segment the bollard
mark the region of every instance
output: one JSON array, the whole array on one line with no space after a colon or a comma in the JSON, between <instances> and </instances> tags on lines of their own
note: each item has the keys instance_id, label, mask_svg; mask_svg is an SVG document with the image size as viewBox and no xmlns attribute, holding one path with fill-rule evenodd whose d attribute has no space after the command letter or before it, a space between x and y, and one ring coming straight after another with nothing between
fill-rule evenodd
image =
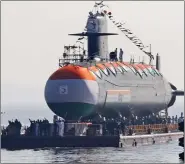
<instances>
[{"instance_id":1,"label":"bollard","mask_svg":"<svg viewBox=\"0 0 185 164\"><path fill-rule=\"evenodd\" d=\"M152 144L155 144L155 141L153 137L152 140Z\"/></svg>"},{"instance_id":2,"label":"bollard","mask_svg":"<svg viewBox=\"0 0 185 164\"><path fill-rule=\"evenodd\" d=\"M121 141L119 145L121 146L118 146L122 148L123 147L123 143Z\"/></svg>"},{"instance_id":3,"label":"bollard","mask_svg":"<svg viewBox=\"0 0 185 164\"><path fill-rule=\"evenodd\" d=\"M134 138L132 145L133 147L137 147L137 143L135 139Z\"/></svg>"}]
</instances>

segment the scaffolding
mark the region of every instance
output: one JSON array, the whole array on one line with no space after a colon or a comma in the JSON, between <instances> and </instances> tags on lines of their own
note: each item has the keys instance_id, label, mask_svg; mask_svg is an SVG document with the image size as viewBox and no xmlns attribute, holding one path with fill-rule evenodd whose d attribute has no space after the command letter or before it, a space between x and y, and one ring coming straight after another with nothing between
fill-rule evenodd
<instances>
[{"instance_id":1,"label":"scaffolding","mask_svg":"<svg viewBox=\"0 0 185 164\"><path fill-rule=\"evenodd\" d=\"M64 46L64 50L63 54L61 58L59 58L59 67L61 67L66 64L76 63L77 62L86 61L87 59L87 52L84 48L84 47L73 45L72 46L70 45L66 46Z\"/></svg>"}]
</instances>

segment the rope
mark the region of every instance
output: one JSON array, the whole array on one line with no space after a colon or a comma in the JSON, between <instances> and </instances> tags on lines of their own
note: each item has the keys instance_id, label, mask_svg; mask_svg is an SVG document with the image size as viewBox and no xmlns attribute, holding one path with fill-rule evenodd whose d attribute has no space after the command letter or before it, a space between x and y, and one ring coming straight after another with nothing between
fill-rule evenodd
<instances>
[{"instance_id":1,"label":"rope","mask_svg":"<svg viewBox=\"0 0 185 164\"><path fill-rule=\"evenodd\" d=\"M117 28L130 40L143 52L150 57L150 62L151 64L151 60L155 58L154 57L151 53L152 52L146 52L148 51L144 50L150 46L145 46L139 38L135 35L134 34L131 30L125 27L124 28L125 23L117 22L113 16L111 11L110 13L110 8L106 5L103 4L103 0L100 4L100 6L99 6L104 14L108 17ZM109 10L109 12L105 11L107 10L102 10L105 9L106 6Z\"/></svg>"}]
</instances>

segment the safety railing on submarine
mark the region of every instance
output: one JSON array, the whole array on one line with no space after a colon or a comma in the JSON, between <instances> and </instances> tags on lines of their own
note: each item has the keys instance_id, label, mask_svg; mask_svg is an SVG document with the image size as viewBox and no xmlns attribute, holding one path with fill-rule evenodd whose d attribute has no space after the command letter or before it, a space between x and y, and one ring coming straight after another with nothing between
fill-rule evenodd
<instances>
[{"instance_id":1,"label":"safety railing on submarine","mask_svg":"<svg viewBox=\"0 0 185 164\"><path fill-rule=\"evenodd\" d=\"M61 67L66 64L73 64L83 62L96 63L97 61L106 62L110 60L107 58L100 58L99 56L99 52L97 52L93 54L92 53L93 59L92 61L91 57L90 59L87 54L80 54L82 53L77 54L73 53L74 54L68 54L64 52L63 55L63 57L59 58L59 67ZM97 56L97 60L96 58Z\"/></svg>"},{"instance_id":2,"label":"safety railing on submarine","mask_svg":"<svg viewBox=\"0 0 185 164\"><path fill-rule=\"evenodd\" d=\"M89 57L89 55L86 55L89 53L88 50L85 50L84 47L78 46L72 45L74 46L68 45L70 46L64 46L64 52L62 57L60 58L59 59L59 67L61 67L67 64L74 64L79 63L77 64L84 62L84 63L88 63L88 65L95 64L97 62L103 62L114 61L118 61L118 59L116 58L110 60L109 58L112 53L115 53L113 52L104 52L107 54L106 58L102 58L100 54L100 51L98 51L92 54L93 58ZM127 62L131 64L144 63L144 58L142 63L141 61L135 62L133 58L129 61L124 61L122 62ZM156 66L151 63L150 65L155 67Z\"/></svg>"},{"instance_id":3,"label":"safety railing on submarine","mask_svg":"<svg viewBox=\"0 0 185 164\"><path fill-rule=\"evenodd\" d=\"M91 60L91 59L87 57L87 55L82 56L81 54L77 54L73 55L74 54L70 55L66 58L59 58L59 67L62 67L67 64L79 64L83 62L84 63L88 63L89 65L94 64L96 64L98 62L112 62L112 61L106 58L99 58L99 60ZM139 64L144 62L140 62L134 61L135 62L127 61L122 61L125 62L132 64ZM157 66L153 64L151 66L155 67ZM72 57L69 57L70 56Z\"/></svg>"}]
</instances>

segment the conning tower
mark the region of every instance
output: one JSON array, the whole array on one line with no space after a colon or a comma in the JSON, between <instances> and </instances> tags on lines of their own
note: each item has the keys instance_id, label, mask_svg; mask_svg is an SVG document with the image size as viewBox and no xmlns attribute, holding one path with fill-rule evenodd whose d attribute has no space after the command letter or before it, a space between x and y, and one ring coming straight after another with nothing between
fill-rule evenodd
<instances>
[{"instance_id":1,"label":"conning tower","mask_svg":"<svg viewBox=\"0 0 185 164\"><path fill-rule=\"evenodd\" d=\"M90 58L94 58L96 56L100 56L102 58L108 58L108 36L98 36L94 37L93 35L89 36L88 37L88 54ZM94 14L91 12L90 11L89 16L87 22L86 28L88 33L107 33L107 20L104 14L102 13L96 12L98 13Z\"/></svg>"},{"instance_id":2,"label":"conning tower","mask_svg":"<svg viewBox=\"0 0 185 164\"><path fill-rule=\"evenodd\" d=\"M107 20L106 15L102 12L97 11L96 13L90 12L89 13L88 19L86 25L86 32L84 33L70 34L68 35L83 36L87 36L87 41L88 57L91 61L92 60L96 57L98 57L102 59L107 59L109 58L108 45L108 35L118 35L114 33L107 33Z\"/></svg>"}]
</instances>

